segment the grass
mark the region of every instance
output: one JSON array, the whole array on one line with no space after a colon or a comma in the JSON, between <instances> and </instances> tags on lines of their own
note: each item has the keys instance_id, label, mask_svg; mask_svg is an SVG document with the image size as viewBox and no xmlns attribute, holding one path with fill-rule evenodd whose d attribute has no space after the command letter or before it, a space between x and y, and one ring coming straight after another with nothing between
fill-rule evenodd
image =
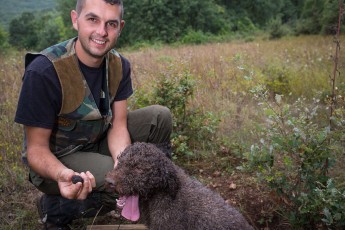
<instances>
[{"instance_id":1,"label":"grass","mask_svg":"<svg viewBox=\"0 0 345 230\"><path fill-rule=\"evenodd\" d=\"M191 73L196 81L194 96L191 102L191 106L200 108L204 111L210 111L221 116L221 123L219 128L218 135L225 147L231 146L234 150L226 152L230 159L236 159L241 153L241 149L247 148L255 138L251 133L255 121L260 121L262 117L249 91L254 86L261 83L266 84L277 93L291 93L284 96L289 100L294 100L299 97L304 96L308 98L318 97L329 94L330 90L329 82L329 76L332 72L333 64L332 58L335 48L332 37L312 36L302 36L298 37L289 37L276 41L261 40L249 42L239 42L171 47L148 48L132 51L123 50L122 52L132 63L132 75L134 87L148 93L152 92L154 83L159 75L169 72L169 77L175 77L187 70ZM9 54L0 56L0 162L1 166L0 171L0 229L38 229L37 214L34 205L34 200L39 194L27 180L27 168L21 163L20 156L23 134L21 126L13 122L20 90L24 64L23 62L24 52L13 52ZM339 70L343 74L345 66L344 51L340 56ZM345 78L341 74L338 79L338 85L345 84ZM231 161L222 164L233 168Z\"/></svg>"},{"instance_id":2,"label":"grass","mask_svg":"<svg viewBox=\"0 0 345 230\"><path fill-rule=\"evenodd\" d=\"M133 79L135 87L150 92L158 74L173 70L176 77L185 70L189 70L197 82L192 105L215 113L222 114L221 135L239 140L246 139L248 131L253 125L251 121L259 119L260 116L249 92L252 87L260 83L264 83L269 76L283 75L288 82L286 86L287 90L292 93L292 99L302 96L309 98L318 97L319 92L327 94L330 90L329 76L332 72L332 57L335 47L332 41L332 37L310 36L306 37L293 37L275 41L235 42L224 44L216 44L192 46L170 47L165 47L158 49L146 49L125 54L131 60L133 68ZM278 83L270 87L278 93L284 93L279 91L280 87ZM340 71L344 70L345 65L344 58L340 58ZM338 80L344 82L344 78Z\"/></svg>"},{"instance_id":3,"label":"grass","mask_svg":"<svg viewBox=\"0 0 345 230\"><path fill-rule=\"evenodd\" d=\"M15 52L5 58L1 55L0 60L1 64L0 69L0 88L1 92L0 99L0 164L3 166L0 170L0 207L1 211L0 216L0 229L16 229L23 228L34 229L37 224L36 218L31 218L37 214L32 211L32 197L35 192L33 187L27 182L27 168L24 167L20 160L22 140L23 134L22 127L13 122L19 93L21 85L21 77L23 69L23 53L19 53Z\"/></svg>"}]
</instances>

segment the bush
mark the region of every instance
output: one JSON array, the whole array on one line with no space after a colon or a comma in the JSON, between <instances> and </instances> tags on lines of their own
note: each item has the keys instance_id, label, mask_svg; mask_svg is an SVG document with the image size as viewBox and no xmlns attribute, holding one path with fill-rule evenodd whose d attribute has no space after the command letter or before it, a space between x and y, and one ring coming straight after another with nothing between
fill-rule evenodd
<instances>
[{"instance_id":1,"label":"bush","mask_svg":"<svg viewBox=\"0 0 345 230\"><path fill-rule=\"evenodd\" d=\"M2 27L0 25L0 48L3 49L8 48L8 44L7 39L8 35Z\"/></svg>"},{"instance_id":2,"label":"bush","mask_svg":"<svg viewBox=\"0 0 345 230\"><path fill-rule=\"evenodd\" d=\"M183 73L176 77L168 73L162 74L158 81L153 94L154 102L166 106L172 110L174 121L174 131L172 135L172 140L177 152L187 155L192 155L189 149L191 146L201 149L209 148L214 142L216 132L219 122L219 120L216 115L210 112L205 112L198 108L191 108L189 105L189 101L193 95L193 90L195 83L192 75L188 71L184 71Z\"/></svg>"},{"instance_id":3,"label":"bush","mask_svg":"<svg viewBox=\"0 0 345 230\"><path fill-rule=\"evenodd\" d=\"M173 67L168 71L159 76L154 88L151 93L146 93L140 90L136 89L136 93L132 98L130 102L134 104L132 108L136 108L146 106L152 104L158 104L166 106L171 110L173 117L173 126L172 141L176 158L179 153L183 156L191 156L195 155L191 151L191 146L194 149L207 149L216 144L216 133L220 120L218 116L211 112L204 111L199 108L192 108L189 104L190 100L193 96L195 82L192 75L187 71L180 73L176 73Z\"/></svg>"},{"instance_id":4,"label":"bush","mask_svg":"<svg viewBox=\"0 0 345 230\"><path fill-rule=\"evenodd\" d=\"M242 17L244 18L239 18L235 23L235 25L233 29L236 31L239 31L241 33L252 33L258 29L251 20L251 19L247 17Z\"/></svg>"},{"instance_id":5,"label":"bush","mask_svg":"<svg viewBox=\"0 0 345 230\"><path fill-rule=\"evenodd\" d=\"M57 43L61 41L62 41L62 36L63 38L65 29L62 20L62 18L57 15L57 12L50 12L41 16L39 20L38 19L39 28L40 28L37 32L39 39L35 48L35 49L40 51Z\"/></svg>"},{"instance_id":6,"label":"bush","mask_svg":"<svg viewBox=\"0 0 345 230\"><path fill-rule=\"evenodd\" d=\"M247 161L245 167L257 172L258 179L262 182L266 183L277 195L281 200L280 204L282 213L295 228L315 228L323 222L331 224L332 220L336 219L338 225L344 223L345 216L344 215L343 205L338 206L332 205L337 203L341 196L341 192L333 195L324 200L322 196L331 192L331 186L329 181L328 170L333 165L338 142L337 136L327 127L320 126L318 114L321 107L319 100L315 100L310 104L304 99L299 99L291 105L284 104L282 100L283 96L276 94L274 101L269 101L268 92L265 87L260 86L252 90L254 97L262 107L263 111L266 116L266 124L258 126L254 132L258 135L259 142L252 145L250 151L246 152ZM327 216L325 220L321 220L320 212ZM328 211L324 209L326 206Z\"/></svg>"},{"instance_id":7,"label":"bush","mask_svg":"<svg viewBox=\"0 0 345 230\"><path fill-rule=\"evenodd\" d=\"M64 35L67 31L63 24L62 19L57 12L53 11L46 12L34 13L25 12L18 18L11 21L9 31L9 40L12 45L20 49L24 49L40 51L63 40Z\"/></svg>"},{"instance_id":8,"label":"bush","mask_svg":"<svg viewBox=\"0 0 345 230\"><path fill-rule=\"evenodd\" d=\"M268 24L268 31L270 35L270 39L278 39L282 37L290 34L290 32L289 27L285 24L282 23L282 20L279 16L275 18L270 20Z\"/></svg>"},{"instance_id":9,"label":"bush","mask_svg":"<svg viewBox=\"0 0 345 230\"><path fill-rule=\"evenodd\" d=\"M342 229L345 225L345 189L341 190L336 187L333 179L329 179L325 184L321 183L317 183L317 187L313 190L307 193L302 192L298 199L301 204L299 208L299 213L294 212L292 218L295 222L299 219L296 217L302 214L305 217L309 216L310 214L314 214L316 218L316 222L320 224L322 223L327 226L328 229ZM306 225L300 219L298 223ZM303 221L310 221L310 220L304 217Z\"/></svg>"},{"instance_id":10,"label":"bush","mask_svg":"<svg viewBox=\"0 0 345 230\"><path fill-rule=\"evenodd\" d=\"M273 96L277 94L283 95L287 95L291 92L290 83L290 75L289 71L286 67L282 67L278 66L271 64L273 65L267 65L264 69L263 67L262 73L264 77L266 84L267 89L271 92Z\"/></svg>"},{"instance_id":11,"label":"bush","mask_svg":"<svg viewBox=\"0 0 345 230\"><path fill-rule=\"evenodd\" d=\"M204 43L209 42L210 38L201 31L197 31L191 30L189 32L181 38L181 43L188 44L200 44Z\"/></svg>"},{"instance_id":12,"label":"bush","mask_svg":"<svg viewBox=\"0 0 345 230\"><path fill-rule=\"evenodd\" d=\"M38 27L36 19L34 13L27 12L23 12L20 17L17 18L12 20L10 24L9 31L9 40L10 44L18 48L23 49L31 49L35 47L36 47L38 39L37 31Z\"/></svg>"}]
</instances>

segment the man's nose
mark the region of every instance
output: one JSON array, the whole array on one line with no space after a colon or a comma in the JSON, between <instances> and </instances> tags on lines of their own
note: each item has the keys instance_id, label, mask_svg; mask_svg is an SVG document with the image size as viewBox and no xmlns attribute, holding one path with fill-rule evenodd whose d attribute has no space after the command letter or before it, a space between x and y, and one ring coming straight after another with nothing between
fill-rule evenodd
<instances>
[{"instance_id":1,"label":"man's nose","mask_svg":"<svg viewBox=\"0 0 345 230\"><path fill-rule=\"evenodd\" d=\"M107 29L106 25L99 25L97 29L97 33L101 36L106 36L107 34Z\"/></svg>"}]
</instances>

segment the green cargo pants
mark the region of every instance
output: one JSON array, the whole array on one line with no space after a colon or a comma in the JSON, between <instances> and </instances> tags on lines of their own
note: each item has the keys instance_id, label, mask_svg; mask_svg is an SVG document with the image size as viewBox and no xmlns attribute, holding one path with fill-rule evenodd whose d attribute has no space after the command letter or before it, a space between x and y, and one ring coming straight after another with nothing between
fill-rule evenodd
<instances>
[{"instance_id":1,"label":"green cargo pants","mask_svg":"<svg viewBox=\"0 0 345 230\"><path fill-rule=\"evenodd\" d=\"M107 136L98 143L91 146L88 146L80 151L69 154L58 159L66 166L77 172L83 172L90 171L94 176L96 180L96 187L95 192L99 193L103 204L116 208L116 202L113 194L106 193L104 189L104 179L107 172L113 169L114 163L108 148ZM170 141L170 135L172 131L172 117L169 109L165 107L157 105L153 105L140 109L128 112L128 128L132 143L135 142L139 142L162 143ZM59 191L57 183L51 180L42 178L32 171L30 171L30 180L39 190L46 194L59 196Z\"/></svg>"}]
</instances>

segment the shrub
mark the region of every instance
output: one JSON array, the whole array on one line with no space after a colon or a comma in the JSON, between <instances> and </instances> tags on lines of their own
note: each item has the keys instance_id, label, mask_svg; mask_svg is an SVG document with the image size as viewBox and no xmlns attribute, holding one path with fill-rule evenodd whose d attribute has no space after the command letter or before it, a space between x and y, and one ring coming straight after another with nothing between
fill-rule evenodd
<instances>
[{"instance_id":1,"label":"shrub","mask_svg":"<svg viewBox=\"0 0 345 230\"><path fill-rule=\"evenodd\" d=\"M153 96L154 102L166 106L171 109L174 120L174 131L172 135L172 140L177 152L187 155L191 155L189 148L192 146L197 149L209 148L213 141L214 141L219 122L219 118L214 113L206 112L199 108L193 108L188 104L193 95L195 82L192 75L187 71L185 71L176 77L174 77L168 73L162 74L157 83L157 86L154 90Z\"/></svg>"},{"instance_id":2,"label":"shrub","mask_svg":"<svg viewBox=\"0 0 345 230\"><path fill-rule=\"evenodd\" d=\"M208 36L206 35L201 31L198 31L190 30L182 37L181 42L181 43L188 44L200 44L208 42L210 40Z\"/></svg>"},{"instance_id":3,"label":"shrub","mask_svg":"<svg viewBox=\"0 0 345 230\"><path fill-rule=\"evenodd\" d=\"M40 24L39 28L40 28L37 32L39 38L37 44L35 48L37 50L42 50L55 44L62 40L63 34L65 29L62 20L62 18L58 16L56 12L48 12L50 13L43 14L39 20L38 23Z\"/></svg>"},{"instance_id":4,"label":"shrub","mask_svg":"<svg viewBox=\"0 0 345 230\"><path fill-rule=\"evenodd\" d=\"M171 110L173 117L173 125L172 142L176 153L186 156L194 156L190 149L193 145L193 149L206 149L215 144L216 137L216 133L220 120L218 116L214 113L205 111L199 108L192 108L189 103L193 95L195 83L193 76L186 70L181 73L176 73L172 65L171 69L161 74L158 78L154 88L151 93L146 93L140 90L135 90L138 92L132 97L131 101L134 105L133 108L141 107L153 104L158 104L166 106Z\"/></svg>"},{"instance_id":5,"label":"shrub","mask_svg":"<svg viewBox=\"0 0 345 230\"><path fill-rule=\"evenodd\" d=\"M9 45L7 41L8 37L8 35L4 29L0 26L0 48L3 49L8 48L8 44Z\"/></svg>"},{"instance_id":6,"label":"shrub","mask_svg":"<svg viewBox=\"0 0 345 230\"><path fill-rule=\"evenodd\" d=\"M342 229L345 225L345 190L338 189L335 184L333 179L328 179L325 184L317 182L317 187L308 193L302 192L298 200L301 204L299 208L298 212L293 212L292 220L297 221L301 225L305 225L307 221L311 221L307 218L310 214L315 215L316 220L313 221L320 224L322 223L327 226L328 229ZM298 216L303 217L303 222L297 218Z\"/></svg>"},{"instance_id":7,"label":"shrub","mask_svg":"<svg viewBox=\"0 0 345 230\"><path fill-rule=\"evenodd\" d=\"M239 18L236 22L234 27L236 27L233 29L242 33L248 33L248 32L252 33L254 31L258 30L258 29L250 19L251 18L245 17L241 18Z\"/></svg>"},{"instance_id":8,"label":"shrub","mask_svg":"<svg viewBox=\"0 0 345 230\"><path fill-rule=\"evenodd\" d=\"M37 45L38 37L37 33L38 27L36 19L34 13L27 12L23 12L20 17L13 19L10 24L9 31L9 43L14 46L21 49L25 48L27 49L31 49Z\"/></svg>"},{"instance_id":9,"label":"shrub","mask_svg":"<svg viewBox=\"0 0 345 230\"><path fill-rule=\"evenodd\" d=\"M289 34L290 34L290 32L289 27L285 24L282 23L282 21L281 17L277 17L272 19L271 19L268 24L268 31L270 35L270 39L278 39Z\"/></svg>"},{"instance_id":10,"label":"shrub","mask_svg":"<svg viewBox=\"0 0 345 230\"><path fill-rule=\"evenodd\" d=\"M262 70L262 74L264 75L265 80L267 89L271 92L273 96L277 94L283 95L287 95L291 92L290 83L290 75L289 71L286 67L282 67L278 66L271 64L273 65L268 65Z\"/></svg>"},{"instance_id":11,"label":"shrub","mask_svg":"<svg viewBox=\"0 0 345 230\"><path fill-rule=\"evenodd\" d=\"M291 105L284 104L282 100L283 96L276 94L274 101L269 101L268 92L265 87L259 86L252 90L254 97L261 105L266 118L266 123L258 126L254 132L258 135L259 142L252 145L250 150L246 154L247 159L246 168L257 171L257 176L259 180L265 183L280 197L282 210L282 214L289 220L291 225L299 228L310 227L314 228L321 223L322 223L320 213L332 213L338 221L345 216L339 217L339 211L340 207L332 205L324 206L326 201L322 199L322 194L330 193L329 177L327 174L328 170L334 163L337 142L335 134L330 131L329 127L323 127L319 125L318 117L321 107L319 101L314 99L313 103L309 103L304 99L299 99ZM329 203L336 203L340 195L339 194L327 198ZM328 212L323 209L328 206Z\"/></svg>"}]
</instances>

